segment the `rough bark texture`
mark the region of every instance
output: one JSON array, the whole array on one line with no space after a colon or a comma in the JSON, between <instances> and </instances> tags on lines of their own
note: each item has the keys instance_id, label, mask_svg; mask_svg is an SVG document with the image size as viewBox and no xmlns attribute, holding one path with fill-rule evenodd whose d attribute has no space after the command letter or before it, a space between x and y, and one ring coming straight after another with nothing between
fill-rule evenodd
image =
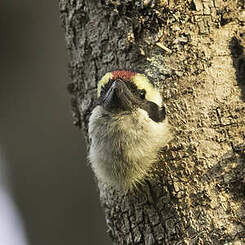
<instances>
[{"instance_id":1,"label":"rough bark texture","mask_svg":"<svg viewBox=\"0 0 245 245\"><path fill-rule=\"evenodd\" d=\"M144 0L60 0L61 19L65 30L66 41L70 56L70 73L73 83L68 87L73 95L73 109L75 124L79 125L86 133L88 120L96 93L96 83L108 71L123 69L141 72L149 76L153 83L161 88L170 123L173 127L175 136L173 141L162 151L151 177L138 192L124 195L100 184L100 194L110 234L115 244L245 244L245 155L244 151L245 133L245 56L244 52L245 38L245 13L243 0L172 0L151 1Z\"/></svg>"}]
</instances>

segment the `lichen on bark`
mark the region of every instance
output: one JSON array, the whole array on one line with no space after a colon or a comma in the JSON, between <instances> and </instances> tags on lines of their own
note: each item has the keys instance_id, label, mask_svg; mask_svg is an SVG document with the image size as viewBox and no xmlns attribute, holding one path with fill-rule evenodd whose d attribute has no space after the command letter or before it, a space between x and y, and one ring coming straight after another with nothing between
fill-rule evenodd
<instances>
[{"instance_id":1,"label":"lichen on bark","mask_svg":"<svg viewBox=\"0 0 245 245\"><path fill-rule=\"evenodd\" d=\"M100 192L101 202L104 209L109 232L115 244L243 244L245 240L245 167L245 155L244 151L245 139L245 108L244 101L245 57L244 53L245 37L245 17L244 2L239 0L181 0L162 0L156 1L144 0L60 0L61 21L64 27L67 46L70 57L70 75L73 83L68 88L72 94L74 120L86 134L88 119L95 101L97 81L108 71L126 69L145 73L151 80L153 84L161 89L169 120L174 130L174 140L162 150L151 176L136 193L122 194L100 183Z\"/></svg>"}]
</instances>

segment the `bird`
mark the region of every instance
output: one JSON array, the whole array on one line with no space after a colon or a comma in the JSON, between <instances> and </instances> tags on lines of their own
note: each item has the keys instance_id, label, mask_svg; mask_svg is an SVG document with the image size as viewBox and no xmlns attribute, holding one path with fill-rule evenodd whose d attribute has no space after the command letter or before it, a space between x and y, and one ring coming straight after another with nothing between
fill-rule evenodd
<instances>
[{"instance_id":1,"label":"bird","mask_svg":"<svg viewBox=\"0 0 245 245\"><path fill-rule=\"evenodd\" d=\"M171 128L166 113L166 109L163 105L162 98L159 88L154 87L145 74L125 70L116 70L105 74L98 83L96 105L92 111L89 119L88 128L88 136L91 143L88 158L94 172L99 182L110 186L119 191L127 192L136 189L138 185L143 183L145 179L149 176L154 163L157 161L159 151L172 139Z\"/></svg>"}]
</instances>

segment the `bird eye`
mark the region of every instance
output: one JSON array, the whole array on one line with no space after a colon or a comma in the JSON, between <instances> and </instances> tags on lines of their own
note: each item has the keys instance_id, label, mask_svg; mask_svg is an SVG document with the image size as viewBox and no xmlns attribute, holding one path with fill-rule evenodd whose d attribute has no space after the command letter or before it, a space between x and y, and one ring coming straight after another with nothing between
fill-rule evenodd
<instances>
[{"instance_id":1,"label":"bird eye","mask_svg":"<svg viewBox=\"0 0 245 245\"><path fill-rule=\"evenodd\" d=\"M140 89L140 97L141 99L145 99L146 92L143 88L141 91Z\"/></svg>"}]
</instances>

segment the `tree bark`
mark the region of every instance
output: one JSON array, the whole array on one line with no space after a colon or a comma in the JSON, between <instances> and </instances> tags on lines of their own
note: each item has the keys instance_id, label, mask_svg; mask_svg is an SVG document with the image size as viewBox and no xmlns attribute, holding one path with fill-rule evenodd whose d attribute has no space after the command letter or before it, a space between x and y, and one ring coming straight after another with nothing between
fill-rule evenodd
<instances>
[{"instance_id":1,"label":"tree bark","mask_svg":"<svg viewBox=\"0 0 245 245\"><path fill-rule=\"evenodd\" d=\"M60 0L61 19L64 27L67 46L70 57L70 75L73 82L68 86L73 98L72 102L74 121L86 134L89 115L94 104L96 93L96 84L106 72L121 69L145 73L156 86L160 87L170 122L174 130L174 138L170 144L162 150L151 176L140 189L134 193L122 194L100 183L99 184L101 202L105 210L105 214L110 236L115 244L245 244L245 155L244 151L245 139L245 55L244 51L245 39L245 12L243 0L128 0Z\"/></svg>"}]
</instances>

